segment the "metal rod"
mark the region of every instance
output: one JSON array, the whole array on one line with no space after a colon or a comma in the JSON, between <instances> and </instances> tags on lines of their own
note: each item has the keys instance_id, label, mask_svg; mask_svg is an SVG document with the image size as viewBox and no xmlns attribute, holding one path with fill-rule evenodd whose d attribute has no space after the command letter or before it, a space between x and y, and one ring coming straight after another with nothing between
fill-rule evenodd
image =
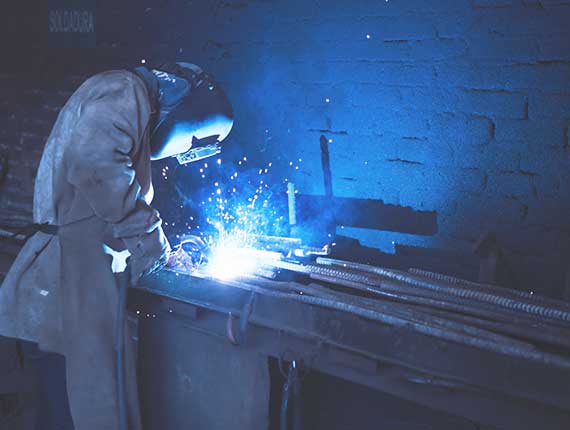
<instances>
[{"instance_id":1,"label":"metal rod","mask_svg":"<svg viewBox=\"0 0 570 430\"><path fill-rule=\"evenodd\" d=\"M358 303L373 307L380 311L378 304L388 305L391 310L400 309L417 312L421 315L434 316L485 329L495 333L509 336L513 335L525 340L560 346L570 349L570 331L553 327L543 327L527 324L517 324L507 320L500 322L484 319L480 316L471 316L464 313L453 312L417 304L404 304L381 301L377 298L372 299L331 290L319 284L310 284L306 286L292 283L289 291L301 291L305 294L327 298L335 298L342 301Z\"/></svg>"},{"instance_id":2,"label":"metal rod","mask_svg":"<svg viewBox=\"0 0 570 430\"><path fill-rule=\"evenodd\" d=\"M570 360L561 356L532 349L522 348L518 345L514 345L510 342L504 343L463 334L437 327L430 327L423 324L388 314L375 311L351 304L344 303L334 300L303 295L278 292L267 288L257 286L243 282L220 282L225 284L277 298L297 301L307 304L342 311L388 325L405 328L432 337L465 345L474 348L486 350L503 355L512 356L539 362L545 364L570 370Z\"/></svg>"},{"instance_id":3,"label":"metal rod","mask_svg":"<svg viewBox=\"0 0 570 430\"><path fill-rule=\"evenodd\" d=\"M324 185L325 191L325 196L330 199L331 199L333 195L332 180L332 176L330 164L330 156L328 142L327 138L323 135L321 135L320 140L321 160L323 172Z\"/></svg>"},{"instance_id":4,"label":"metal rod","mask_svg":"<svg viewBox=\"0 0 570 430\"><path fill-rule=\"evenodd\" d=\"M563 310L501 296L494 295L490 293L449 286L444 286L431 282L415 278L404 272L399 272L361 264L348 262L321 257L317 259L317 264L337 266L345 268L350 268L376 274L382 277L407 284L414 287L421 288L468 299L484 302L523 313L532 314L561 321L566 323L570 323L570 313Z\"/></svg>"},{"instance_id":5,"label":"metal rod","mask_svg":"<svg viewBox=\"0 0 570 430\"><path fill-rule=\"evenodd\" d=\"M518 341L508 337L471 326L463 324L447 319L443 319L435 316L422 315L418 313L411 316L398 315L394 310L390 310L392 315L407 319L418 324L422 324L427 327L436 327L445 330L453 331L474 337L491 340L498 342L507 342L522 348L535 349L532 345L528 343ZM380 309L375 306L368 306L361 303L351 303L353 304L385 313L387 312L386 308ZM311 278L328 282L332 279L322 275L311 275ZM345 283L355 287L357 283L349 281Z\"/></svg>"},{"instance_id":6,"label":"metal rod","mask_svg":"<svg viewBox=\"0 0 570 430\"><path fill-rule=\"evenodd\" d=\"M294 183L290 182L287 185L288 210L289 222L289 226L294 226L297 224L296 217L296 202L295 187Z\"/></svg>"},{"instance_id":7,"label":"metal rod","mask_svg":"<svg viewBox=\"0 0 570 430\"><path fill-rule=\"evenodd\" d=\"M442 282L466 288L474 289L499 295L528 300L529 302L541 303L545 305L565 310L570 310L570 304L545 297L531 292L516 290L509 288L488 284L477 283L452 276L415 268L411 268L407 271L413 275L422 277L434 281Z\"/></svg>"},{"instance_id":8,"label":"metal rod","mask_svg":"<svg viewBox=\"0 0 570 430\"><path fill-rule=\"evenodd\" d=\"M314 265L307 265L286 261L273 262L279 268L309 275L314 279L319 275L327 277L327 282L358 290L401 302L427 306L465 313L480 317L490 318L497 321L510 322L517 321L521 323L536 324L536 317L524 314L508 309L504 309L488 303L476 302L428 290L415 288L411 286L390 281L382 280L368 273L356 272L347 269Z\"/></svg>"}]
</instances>

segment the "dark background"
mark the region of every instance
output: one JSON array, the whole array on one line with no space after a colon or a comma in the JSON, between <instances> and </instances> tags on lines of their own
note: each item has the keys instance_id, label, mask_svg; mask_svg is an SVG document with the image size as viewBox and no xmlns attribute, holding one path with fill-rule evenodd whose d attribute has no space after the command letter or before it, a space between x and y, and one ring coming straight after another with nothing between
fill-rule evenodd
<instances>
[{"instance_id":1,"label":"dark background","mask_svg":"<svg viewBox=\"0 0 570 430\"><path fill-rule=\"evenodd\" d=\"M322 195L324 191L319 140L322 134L332 141L329 145L334 195L341 197L373 199L437 214L437 233L427 236L339 226L337 231L360 240L362 244L391 253L399 246L412 246L439 256L433 249L451 251L438 258L476 259L471 248L482 232L495 231L515 270L520 288L562 296L570 248L569 195L570 55L570 1L556 0L355 0L226 0L99 1L94 3L96 42L72 49L59 47L47 32L49 2L23 1L4 3L0 15L0 156L8 157L9 172L0 194L0 216L6 223L30 219L34 176L45 139L62 104L82 80L97 71L174 59L198 63L214 74L227 89L236 111L236 125L228 141L224 162L247 154L253 169L273 161L275 184L287 176L303 194ZM179 197L164 180L158 163L155 180L162 195L158 199L170 235L182 212L175 211L172 200ZM196 173L175 173L170 176L189 189L199 188L200 182L186 178ZM300 159L299 170L290 170L289 161Z\"/></svg>"}]
</instances>

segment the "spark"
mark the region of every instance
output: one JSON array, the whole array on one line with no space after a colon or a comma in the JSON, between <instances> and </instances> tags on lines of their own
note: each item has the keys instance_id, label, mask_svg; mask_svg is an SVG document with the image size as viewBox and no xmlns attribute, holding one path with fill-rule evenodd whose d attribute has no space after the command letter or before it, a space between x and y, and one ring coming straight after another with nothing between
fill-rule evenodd
<instances>
[{"instance_id":1,"label":"spark","mask_svg":"<svg viewBox=\"0 0 570 430\"><path fill-rule=\"evenodd\" d=\"M278 195L285 192L283 184L288 182L288 178L275 178L271 168L278 163L272 162L266 163L261 167L246 169L247 156L233 161L237 169L227 171L227 176L221 176L203 183L207 188L201 191L200 208L204 218L191 217L180 229L180 239L185 234L193 234L201 236L208 243L211 252L207 264L199 268L199 272L211 277L221 279L230 279L260 273L264 267L270 266L266 261L283 257L278 253L271 253L264 247L259 247L259 236L282 236L288 234L287 219L281 213L280 205L282 201L273 199L274 193ZM288 164L298 170L297 160L300 164L303 159L295 157ZM202 178L205 179L205 171L208 167L208 162L198 167ZM216 170L214 174L223 174L224 170ZM276 192L272 184L282 189ZM228 164L224 157L224 164Z\"/></svg>"}]
</instances>

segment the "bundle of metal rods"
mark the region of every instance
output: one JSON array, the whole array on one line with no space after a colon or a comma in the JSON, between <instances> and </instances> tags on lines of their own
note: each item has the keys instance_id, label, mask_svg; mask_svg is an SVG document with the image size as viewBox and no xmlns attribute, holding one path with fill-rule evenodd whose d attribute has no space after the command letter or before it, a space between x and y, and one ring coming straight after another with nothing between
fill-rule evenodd
<instances>
[{"instance_id":1,"label":"bundle of metal rods","mask_svg":"<svg viewBox=\"0 0 570 430\"><path fill-rule=\"evenodd\" d=\"M320 257L313 262L305 263L288 260L272 260L261 267L257 273L234 281L223 281L234 286L260 293L351 313L384 324L406 328L432 337L508 355L515 356L565 368L570 368L570 327L570 304L528 293L490 285L485 285L415 269L406 272ZM298 282L282 282L265 279L278 271L293 272L300 275Z\"/></svg>"}]
</instances>

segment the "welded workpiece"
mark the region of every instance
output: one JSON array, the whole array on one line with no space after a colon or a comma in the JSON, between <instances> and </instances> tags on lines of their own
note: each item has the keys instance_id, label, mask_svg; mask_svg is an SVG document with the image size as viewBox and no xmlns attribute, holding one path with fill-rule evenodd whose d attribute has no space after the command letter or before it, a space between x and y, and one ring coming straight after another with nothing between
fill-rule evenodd
<instances>
[{"instance_id":1,"label":"welded workpiece","mask_svg":"<svg viewBox=\"0 0 570 430\"><path fill-rule=\"evenodd\" d=\"M274 278L279 265L275 261L287 258L305 258L329 255L330 247L326 246L321 248L303 245L301 239L285 237L256 235L244 233L226 237L211 246L208 252L209 256L194 267L198 272L217 279L233 279L243 277L259 276L265 278ZM192 272L192 268L178 267L174 271L188 274ZM243 246L245 241L249 246Z\"/></svg>"}]
</instances>

